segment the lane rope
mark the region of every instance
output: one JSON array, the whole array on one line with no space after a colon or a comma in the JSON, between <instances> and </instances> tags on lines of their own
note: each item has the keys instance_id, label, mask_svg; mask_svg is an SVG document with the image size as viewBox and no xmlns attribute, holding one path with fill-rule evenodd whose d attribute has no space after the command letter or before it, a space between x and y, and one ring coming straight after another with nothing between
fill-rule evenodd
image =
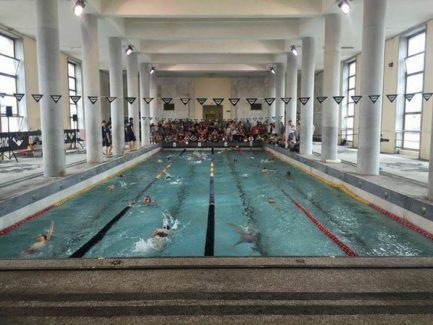
<instances>
[{"instance_id":1,"label":"lane rope","mask_svg":"<svg viewBox=\"0 0 433 325\"><path fill-rule=\"evenodd\" d=\"M204 256L214 256L214 252L215 230L215 206L214 183L214 163L212 159L210 163L209 195L208 222L207 225L206 236L205 249Z\"/></svg>"}]
</instances>

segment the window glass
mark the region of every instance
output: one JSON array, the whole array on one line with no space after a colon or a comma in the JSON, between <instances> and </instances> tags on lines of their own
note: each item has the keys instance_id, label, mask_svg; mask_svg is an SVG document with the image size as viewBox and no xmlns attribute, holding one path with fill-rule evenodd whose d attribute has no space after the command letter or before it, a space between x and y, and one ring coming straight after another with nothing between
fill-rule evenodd
<instances>
[{"instance_id":1,"label":"window glass","mask_svg":"<svg viewBox=\"0 0 433 325\"><path fill-rule=\"evenodd\" d=\"M14 44L14 40L8 37L1 35L0 36L0 54L2 54L11 57L15 57Z\"/></svg>"},{"instance_id":2,"label":"window glass","mask_svg":"<svg viewBox=\"0 0 433 325\"><path fill-rule=\"evenodd\" d=\"M421 114L406 114L405 119L405 131L419 131L421 126Z\"/></svg>"},{"instance_id":3,"label":"window glass","mask_svg":"<svg viewBox=\"0 0 433 325\"><path fill-rule=\"evenodd\" d=\"M420 112L422 111L422 95L420 94L416 94L411 101L406 100L405 112L407 113Z\"/></svg>"},{"instance_id":4,"label":"window glass","mask_svg":"<svg viewBox=\"0 0 433 325\"><path fill-rule=\"evenodd\" d=\"M419 34L409 38L408 41L408 56L411 56L425 51L426 34L425 33L421 33Z\"/></svg>"},{"instance_id":5,"label":"window glass","mask_svg":"<svg viewBox=\"0 0 433 325\"><path fill-rule=\"evenodd\" d=\"M418 73L418 74L407 76L406 83L406 93L408 94L417 93L421 93L423 89L423 84L424 74L422 73Z\"/></svg>"},{"instance_id":6,"label":"window glass","mask_svg":"<svg viewBox=\"0 0 433 325\"><path fill-rule=\"evenodd\" d=\"M419 150L420 137L420 133L418 132L405 132L404 136L403 147L407 149L415 150Z\"/></svg>"},{"instance_id":7,"label":"window glass","mask_svg":"<svg viewBox=\"0 0 433 325\"><path fill-rule=\"evenodd\" d=\"M423 53L413 56L406 59L406 72L407 74L411 74L419 72L424 70L424 60L425 54Z\"/></svg>"}]
</instances>

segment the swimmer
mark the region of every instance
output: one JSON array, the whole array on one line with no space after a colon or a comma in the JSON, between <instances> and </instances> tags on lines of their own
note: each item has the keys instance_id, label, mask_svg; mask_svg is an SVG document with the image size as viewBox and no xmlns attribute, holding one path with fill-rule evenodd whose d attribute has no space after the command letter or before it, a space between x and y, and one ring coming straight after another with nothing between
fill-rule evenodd
<instances>
[{"instance_id":1,"label":"swimmer","mask_svg":"<svg viewBox=\"0 0 433 325\"><path fill-rule=\"evenodd\" d=\"M164 162L160 159L157 160L158 163L161 163Z\"/></svg>"},{"instance_id":2,"label":"swimmer","mask_svg":"<svg viewBox=\"0 0 433 325\"><path fill-rule=\"evenodd\" d=\"M35 243L32 244L28 250L28 253L32 253L31 254L36 252L45 246L48 241L50 240L54 230L54 221L52 221L50 225L49 229L46 235L42 234L39 234L36 238L36 239Z\"/></svg>"},{"instance_id":3,"label":"swimmer","mask_svg":"<svg viewBox=\"0 0 433 325\"><path fill-rule=\"evenodd\" d=\"M135 205L135 201L128 201L128 207L130 207L130 208L134 206Z\"/></svg>"},{"instance_id":4,"label":"swimmer","mask_svg":"<svg viewBox=\"0 0 433 325\"><path fill-rule=\"evenodd\" d=\"M234 164L235 163L238 161L235 157L233 160Z\"/></svg>"},{"instance_id":5,"label":"swimmer","mask_svg":"<svg viewBox=\"0 0 433 325\"><path fill-rule=\"evenodd\" d=\"M250 228L250 226L246 227L242 227L237 225L232 224L228 224L240 235L240 240L232 246L235 247L240 244L245 243L252 243L256 244L257 247L259 239L259 234L255 234Z\"/></svg>"},{"instance_id":6,"label":"swimmer","mask_svg":"<svg viewBox=\"0 0 433 325\"><path fill-rule=\"evenodd\" d=\"M289 179L292 175L290 170L289 169L286 173L286 175Z\"/></svg>"},{"instance_id":7,"label":"swimmer","mask_svg":"<svg viewBox=\"0 0 433 325\"><path fill-rule=\"evenodd\" d=\"M274 208L278 210L281 210L282 208L280 204L278 204L278 203L274 198L270 197L269 196L267 202Z\"/></svg>"},{"instance_id":8,"label":"swimmer","mask_svg":"<svg viewBox=\"0 0 433 325\"><path fill-rule=\"evenodd\" d=\"M120 184L121 188L126 188L127 187L127 183L123 181L120 181Z\"/></svg>"},{"instance_id":9,"label":"swimmer","mask_svg":"<svg viewBox=\"0 0 433 325\"><path fill-rule=\"evenodd\" d=\"M116 185L112 184L108 186L107 185L107 190L111 192L113 192L115 190L115 186Z\"/></svg>"},{"instance_id":10,"label":"swimmer","mask_svg":"<svg viewBox=\"0 0 433 325\"><path fill-rule=\"evenodd\" d=\"M168 225L166 225L162 227L164 228L159 228L154 231L152 237L157 238L164 238L168 237L169 233L171 229L172 228Z\"/></svg>"},{"instance_id":11,"label":"swimmer","mask_svg":"<svg viewBox=\"0 0 433 325\"><path fill-rule=\"evenodd\" d=\"M263 173L261 174L268 175L269 174L269 170L265 167L263 167L261 171Z\"/></svg>"},{"instance_id":12,"label":"swimmer","mask_svg":"<svg viewBox=\"0 0 433 325\"><path fill-rule=\"evenodd\" d=\"M177 181L170 182L170 184L175 185L181 185L183 182L181 177L179 177L175 180Z\"/></svg>"},{"instance_id":13,"label":"swimmer","mask_svg":"<svg viewBox=\"0 0 433 325\"><path fill-rule=\"evenodd\" d=\"M242 174L241 177L244 178L248 178L248 174L244 173L246 174Z\"/></svg>"},{"instance_id":14,"label":"swimmer","mask_svg":"<svg viewBox=\"0 0 433 325\"><path fill-rule=\"evenodd\" d=\"M146 205L150 205L152 202L152 200L150 196L147 195L143 197L143 204Z\"/></svg>"}]
</instances>

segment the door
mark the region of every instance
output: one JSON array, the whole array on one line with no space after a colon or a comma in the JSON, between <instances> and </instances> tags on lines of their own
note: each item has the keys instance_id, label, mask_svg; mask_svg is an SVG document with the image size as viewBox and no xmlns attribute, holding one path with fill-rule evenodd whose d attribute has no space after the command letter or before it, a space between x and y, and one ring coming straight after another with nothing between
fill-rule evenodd
<instances>
[{"instance_id":1,"label":"door","mask_svg":"<svg viewBox=\"0 0 433 325\"><path fill-rule=\"evenodd\" d=\"M222 120L223 118L223 106L219 105L220 106L214 105L204 105L203 108L203 116L204 120Z\"/></svg>"}]
</instances>

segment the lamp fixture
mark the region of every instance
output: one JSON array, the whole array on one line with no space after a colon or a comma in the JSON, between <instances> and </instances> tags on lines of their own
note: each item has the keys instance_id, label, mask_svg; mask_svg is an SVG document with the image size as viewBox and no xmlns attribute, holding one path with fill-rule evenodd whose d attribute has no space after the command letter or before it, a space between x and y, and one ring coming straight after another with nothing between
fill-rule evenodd
<instances>
[{"instance_id":1,"label":"lamp fixture","mask_svg":"<svg viewBox=\"0 0 433 325\"><path fill-rule=\"evenodd\" d=\"M290 50L293 55L298 56L298 52L295 45L292 45Z\"/></svg>"},{"instance_id":2,"label":"lamp fixture","mask_svg":"<svg viewBox=\"0 0 433 325\"><path fill-rule=\"evenodd\" d=\"M156 70L153 66L150 71L150 74L154 74L154 73Z\"/></svg>"},{"instance_id":3,"label":"lamp fixture","mask_svg":"<svg viewBox=\"0 0 433 325\"><path fill-rule=\"evenodd\" d=\"M273 75L274 74L276 73L275 69L276 68L272 67L271 66L270 71Z\"/></svg>"},{"instance_id":4,"label":"lamp fixture","mask_svg":"<svg viewBox=\"0 0 433 325\"><path fill-rule=\"evenodd\" d=\"M77 0L74 5L73 10L74 14L77 16L81 16L84 10L85 4L84 0Z\"/></svg>"},{"instance_id":5,"label":"lamp fixture","mask_svg":"<svg viewBox=\"0 0 433 325\"><path fill-rule=\"evenodd\" d=\"M348 2L347 0L341 0L338 5L338 6L342 11L344 14L348 14L350 12L351 8L351 7Z\"/></svg>"},{"instance_id":6,"label":"lamp fixture","mask_svg":"<svg viewBox=\"0 0 433 325\"><path fill-rule=\"evenodd\" d=\"M126 50L126 54L129 56L134 50L133 46L132 45L128 45L127 49Z\"/></svg>"}]
</instances>

